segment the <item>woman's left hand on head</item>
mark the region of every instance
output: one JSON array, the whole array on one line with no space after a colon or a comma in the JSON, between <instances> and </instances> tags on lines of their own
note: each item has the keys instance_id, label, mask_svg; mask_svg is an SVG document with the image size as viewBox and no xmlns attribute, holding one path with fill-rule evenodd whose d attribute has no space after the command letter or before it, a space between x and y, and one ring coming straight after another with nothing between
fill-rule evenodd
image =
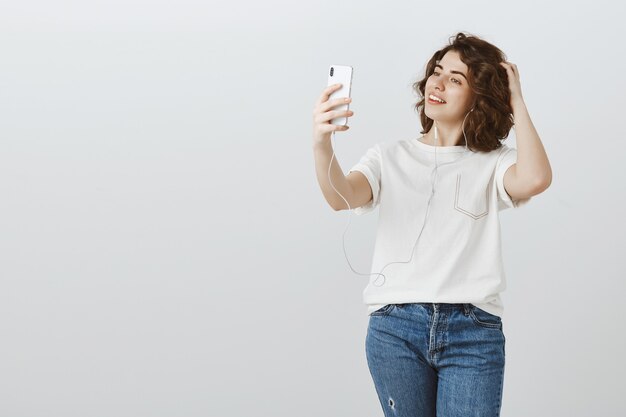
<instances>
[{"instance_id":1,"label":"woman's left hand on head","mask_svg":"<svg viewBox=\"0 0 626 417\"><path fill-rule=\"evenodd\" d=\"M523 96L522 98L520 79L518 70L516 65L506 61L499 64L505 68L508 77L508 81L511 94L511 107L517 101L523 101Z\"/></svg>"}]
</instances>

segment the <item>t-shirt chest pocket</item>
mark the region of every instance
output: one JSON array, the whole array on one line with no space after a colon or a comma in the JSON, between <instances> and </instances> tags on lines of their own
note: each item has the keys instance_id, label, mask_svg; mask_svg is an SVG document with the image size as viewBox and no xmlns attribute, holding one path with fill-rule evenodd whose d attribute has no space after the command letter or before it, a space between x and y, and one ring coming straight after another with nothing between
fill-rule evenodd
<instances>
[{"instance_id":1,"label":"t-shirt chest pocket","mask_svg":"<svg viewBox=\"0 0 626 417\"><path fill-rule=\"evenodd\" d=\"M480 182L472 181L471 176L467 175L457 174L455 198L454 203L454 207L458 212L462 213L471 218L475 219L479 219L487 215L489 211L489 187L485 185L481 185Z\"/></svg>"}]
</instances>

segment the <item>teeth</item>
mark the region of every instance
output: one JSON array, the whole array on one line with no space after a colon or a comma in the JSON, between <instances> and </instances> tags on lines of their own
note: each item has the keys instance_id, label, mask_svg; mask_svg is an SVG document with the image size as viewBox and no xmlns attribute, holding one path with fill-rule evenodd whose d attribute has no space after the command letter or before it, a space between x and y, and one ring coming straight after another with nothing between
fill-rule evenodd
<instances>
[{"instance_id":1,"label":"teeth","mask_svg":"<svg viewBox=\"0 0 626 417\"><path fill-rule=\"evenodd\" d=\"M431 94L429 97L430 99L441 102L441 103L445 103L446 102L438 98Z\"/></svg>"}]
</instances>

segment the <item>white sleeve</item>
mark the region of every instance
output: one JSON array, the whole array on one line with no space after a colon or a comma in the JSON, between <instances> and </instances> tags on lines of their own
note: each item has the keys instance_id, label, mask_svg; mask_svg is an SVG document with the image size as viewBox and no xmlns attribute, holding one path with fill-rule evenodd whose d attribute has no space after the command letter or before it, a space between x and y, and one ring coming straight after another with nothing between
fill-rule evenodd
<instances>
[{"instance_id":1,"label":"white sleeve","mask_svg":"<svg viewBox=\"0 0 626 417\"><path fill-rule=\"evenodd\" d=\"M380 186L382 162L382 157L380 145L376 144L368 150L361 158L358 163L353 166L348 172L358 171L364 174L370 185L372 193L372 201L365 205L360 207L354 208L354 213L360 215L368 213L374 210L378 205L380 201Z\"/></svg>"},{"instance_id":2,"label":"white sleeve","mask_svg":"<svg viewBox=\"0 0 626 417\"><path fill-rule=\"evenodd\" d=\"M495 177L498 200L498 206L500 211L509 208L518 208L528 203L532 197L526 198L527 199L512 200L510 196L506 191L504 184L504 175L509 167L516 163L517 159L517 150L514 148L510 148L505 145L505 149L501 153L496 164Z\"/></svg>"}]
</instances>

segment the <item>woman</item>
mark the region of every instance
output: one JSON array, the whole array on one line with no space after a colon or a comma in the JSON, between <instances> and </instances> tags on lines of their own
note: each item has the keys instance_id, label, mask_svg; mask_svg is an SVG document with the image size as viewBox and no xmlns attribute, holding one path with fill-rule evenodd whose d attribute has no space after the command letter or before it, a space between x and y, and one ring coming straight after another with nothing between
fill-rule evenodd
<instances>
[{"instance_id":1,"label":"woman","mask_svg":"<svg viewBox=\"0 0 626 417\"><path fill-rule=\"evenodd\" d=\"M480 38L459 33L445 47L434 54L426 66L425 78L413 85L421 99L416 105L423 129L419 138L375 144L345 176L333 155L331 134L348 128L329 124L331 118L354 115L353 111L332 111L342 100L327 100L334 87L327 88L319 98L314 111L314 150L318 182L328 203L336 210L354 208L357 214L368 213L380 204L379 222L370 282L363 292L370 316L366 340L367 361L385 416L498 416L500 412L504 374L505 350L500 293L506 288L501 250L499 210L523 205L550 185L552 174L547 156L525 106L516 65L507 62L501 50ZM517 150L501 143L515 125Z\"/></svg>"}]
</instances>

